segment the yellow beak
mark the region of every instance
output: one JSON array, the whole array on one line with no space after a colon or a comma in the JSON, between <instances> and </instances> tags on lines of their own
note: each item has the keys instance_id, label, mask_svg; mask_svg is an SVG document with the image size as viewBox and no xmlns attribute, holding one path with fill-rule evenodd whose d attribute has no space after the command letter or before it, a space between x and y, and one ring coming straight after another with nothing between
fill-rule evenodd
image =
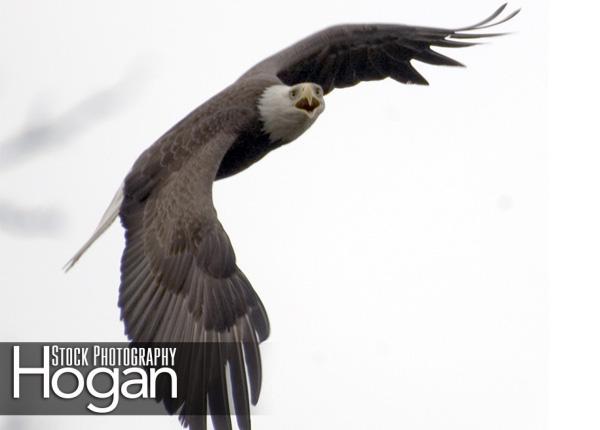
<instances>
[{"instance_id":1,"label":"yellow beak","mask_svg":"<svg viewBox=\"0 0 600 430\"><path fill-rule=\"evenodd\" d=\"M301 88L301 95L300 99L296 102L295 107L302 110L306 111L307 113L311 113L319 107L321 103L320 102L314 93L313 86L311 85L303 85Z\"/></svg>"}]
</instances>

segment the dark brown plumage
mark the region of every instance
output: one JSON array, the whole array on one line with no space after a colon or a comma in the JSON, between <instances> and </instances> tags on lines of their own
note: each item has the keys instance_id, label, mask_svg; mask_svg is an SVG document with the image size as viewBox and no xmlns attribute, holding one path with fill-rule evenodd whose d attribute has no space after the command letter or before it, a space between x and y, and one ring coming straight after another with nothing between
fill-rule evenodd
<instances>
[{"instance_id":1,"label":"dark brown plumage","mask_svg":"<svg viewBox=\"0 0 600 430\"><path fill-rule=\"evenodd\" d=\"M346 88L357 84L362 81L379 80L390 77L402 83L428 85L427 80L417 72L411 64L411 59L435 65L464 66L459 62L432 50L431 47L441 47L452 48L473 46L478 43L463 40L499 36L505 33L476 34L472 32L498 25L513 18L519 11L518 9L499 21L492 23L505 9L508 4L504 4L486 19L474 25L456 29L445 29L392 24L358 24L334 26L310 36L254 66L245 76L251 76L258 73L275 74L284 84L291 85L301 82L314 82L322 86L326 94L337 88Z\"/></svg>"},{"instance_id":2,"label":"dark brown plumage","mask_svg":"<svg viewBox=\"0 0 600 430\"><path fill-rule=\"evenodd\" d=\"M460 66L457 61L433 51L431 47L465 47L474 44L466 40L499 35L472 33L501 23L513 17L518 11L497 22L492 22L506 9L505 4L487 19L475 25L455 30L387 24L340 25L317 33L257 64L232 85L196 109L159 139L139 157L96 232L69 264L73 265L91 243L108 227L118 212L126 232L126 244L121 263L121 280L119 301L127 335L132 341L194 343L181 349L186 352L177 365L182 395L174 400L160 393L169 413L180 413L182 421L196 430L206 428L206 414L211 412L216 430L231 429L230 414L236 414L240 429L250 429L249 402L258 402L261 383L261 365L258 345L269 336L269 320L260 299L238 266L230 240L219 221L212 200L212 185L215 180L238 173L276 148L292 140L310 126L324 108L322 94L363 81L391 78L404 83L428 84L410 63L415 60L437 65ZM233 405L228 404L226 364L230 368ZM296 84L306 83L297 90L309 92L306 100L296 101ZM311 112L301 112L307 105Z\"/></svg>"}]
</instances>

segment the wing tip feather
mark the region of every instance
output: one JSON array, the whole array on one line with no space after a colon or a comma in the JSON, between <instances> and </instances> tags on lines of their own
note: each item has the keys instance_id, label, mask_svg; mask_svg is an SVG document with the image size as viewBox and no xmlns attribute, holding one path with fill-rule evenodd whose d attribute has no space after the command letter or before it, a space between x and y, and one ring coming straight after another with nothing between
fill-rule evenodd
<instances>
[{"instance_id":1,"label":"wing tip feather","mask_svg":"<svg viewBox=\"0 0 600 430\"><path fill-rule=\"evenodd\" d=\"M518 8L503 18L495 21L506 9L508 5L508 2L506 2L497 9L489 16L485 19L475 24L464 27L453 29L452 33L464 32L469 31L484 29L494 27L510 20L521 12L522 8ZM491 36L485 35L480 36L483 37L489 37Z\"/></svg>"}]
</instances>

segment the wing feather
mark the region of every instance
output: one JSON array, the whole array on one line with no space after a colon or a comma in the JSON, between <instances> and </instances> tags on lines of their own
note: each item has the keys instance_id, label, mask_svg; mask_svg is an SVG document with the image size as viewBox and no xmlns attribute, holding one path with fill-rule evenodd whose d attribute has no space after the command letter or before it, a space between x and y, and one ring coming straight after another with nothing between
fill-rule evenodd
<instances>
[{"instance_id":1,"label":"wing feather","mask_svg":"<svg viewBox=\"0 0 600 430\"><path fill-rule=\"evenodd\" d=\"M119 303L127 334L133 342L169 342L178 345L176 368L181 386L180 397L171 400L167 384L158 384L158 395L170 413L179 413L182 421L194 430L206 429L206 415L211 413L216 430L232 429L230 414L236 414L240 429L250 429L249 402L257 403L262 376L258 343L269 336L269 323L263 305L247 279L237 266L235 255L230 241L218 219L212 203L212 185L223 156L237 137L236 133L223 131L215 123L200 124L196 127L186 127L167 133L165 140L152 147L141 157L125 181L123 202L120 214L126 233L126 244L121 263L121 281ZM231 368L232 405L228 395L227 368Z\"/></svg>"},{"instance_id":2,"label":"wing feather","mask_svg":"<svg viewBox=\"0 0 600 430\"><path fill-rule=\"evenodd\" d=\"M434 51L431 47L442 47L453 48L474 46L477 42L465 41L498 36L506 33L482 33L477 31L499 25L513 18L520 10L512 12L503 18L498 20L508 5L504 4L488 17L474 25L455 29L434 28L391 24L355 24L334 26L308 37L259 63L247 72L244 77L267 73L275 75L288 86L302 82L314 82L320 84L327 94L335 88L343 88L355 85L362 81L377 80L390 77L400 82L427 85L427 80L415 70L409 61L416 60L435 65L462 66L460 62Z\"/></svg>"}]
</instances>

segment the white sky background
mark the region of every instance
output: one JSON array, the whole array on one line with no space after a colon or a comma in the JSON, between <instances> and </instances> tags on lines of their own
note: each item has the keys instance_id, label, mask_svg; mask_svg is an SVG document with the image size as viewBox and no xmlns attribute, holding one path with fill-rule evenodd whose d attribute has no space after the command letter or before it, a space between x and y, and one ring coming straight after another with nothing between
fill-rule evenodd
<instances>
[{"instance_id":1,"label":"white sky background","mask_svg":"<svg viewBox=\"0 0 600 430\"><path fill-rule=\"evenodd\" d=\"M364 84L328 95L326 111L301 139L276 151L245 172L215 185L215 206L236 250L238 262L267 306L273 335L263 346L263 392L253 422L256 429L348 428L469 429L543 429L547 425L548 281L546 95L546 3L540 0L521 0L522 14L498 30L518 32L483 46L444 52L468 65L467 70L416 64L431 87L407 86L391 81ZM89 95L117 84L117 98L73 138L58 139L46 150L0 170L0 200L21 208L54 208L66 215L62 228L43 238L0 229L1 272L0 337L12 341L121 341L125 339L116 304L124 231L116 224L67 276L59 269L89 235L138 153L196 106L226 86L257 61L309 34L334 23L378 21L452 27L472 24L490 14L500 2L471 0L404 2L375 1L304 1L301 7L286 7L280 2L54 2L4 1L0 10L0 142L20 132L31 121L53 121ZM106 417L31 418L32 426L52 429L105 428L179 428L176 418Z\"/></svg>"}]
</instances>

